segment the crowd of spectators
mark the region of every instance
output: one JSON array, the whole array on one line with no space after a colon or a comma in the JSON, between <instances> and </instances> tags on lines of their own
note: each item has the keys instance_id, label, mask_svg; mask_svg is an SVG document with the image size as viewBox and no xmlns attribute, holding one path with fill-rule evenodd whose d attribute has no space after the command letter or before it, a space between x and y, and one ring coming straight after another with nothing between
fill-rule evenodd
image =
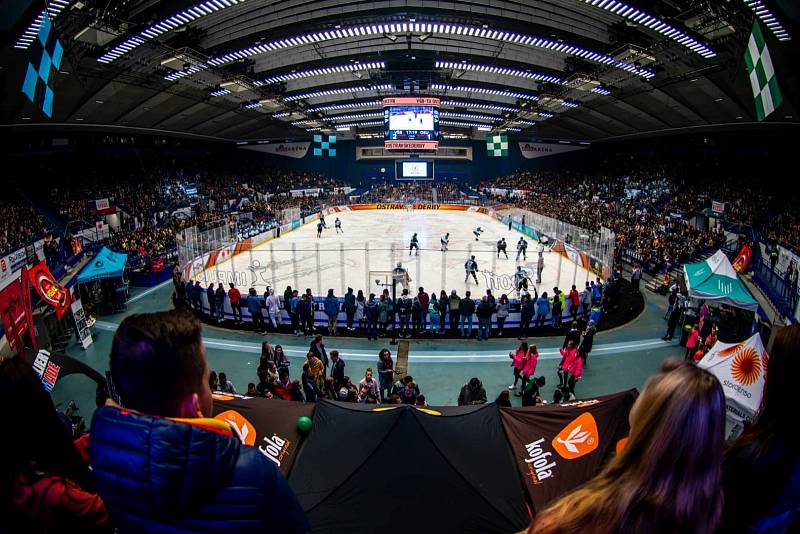
<instances>
[{"instance_id":1,"label":"crowd of spectators","mask_svg":"<svg viewBox=\"0 0 800 534\"><path fill-rule=\"evenodd\" d=\"M222 529L307 533L310 525L294 493L275 465L257 447L244 444L247 434L223 420L212 419L212 390L231 394L237 390L224 373L209 371L199 321L182 311L129 316L118 327L110 351L111 388L98 388L98 409L93 418L91 432L74 441L74 427L59 414L31 366L20 357L0 359L0 402L18 407L17 439L11 440L0 462L3 526L10 531L206 531L209 524ZM762 405L742 434L726 445L726 399L717 377L691 362L669 359L646 382L628 417L630 429L627 439L595 477L536 511L528 532L701 532L794 531L800 516L797 504L800 451L795 439L791 382L798 372L799 325L779 330L772 346ZM345 362L318 337L311 342L298 379L292 380L288 370L291 365L280 347L264 342L258 368L258 383L249 383L245 395L311 402L324 398L349 402L426 405L415 381L396 370L388 349L382 349L374 364L357 383L347 377ZM581 345L587 336L571 329L564 342L558 380L567 382L566 395L581 375ZM536 347L522 344L511 354L515 375L533 376L538 358ZM460 388L458 405L479 405L489 401L481 380L474 376ZM524 383L523 392L539 404L544 376ZM501 407L509 407L509 392L504 390L495 401Z\"/></svg>"},{"instance_id":2,"label":"crowd of spectators","mask_svg":"<svg viewBox=\"0 0 800 534\"><path fill-rule=\"evenodd\" d=\"M38 238L44 237L47 230L46 222L40 213L31 206L0 200L0 256L4 256L21 248Z\"/></svg>"}]
</instances>

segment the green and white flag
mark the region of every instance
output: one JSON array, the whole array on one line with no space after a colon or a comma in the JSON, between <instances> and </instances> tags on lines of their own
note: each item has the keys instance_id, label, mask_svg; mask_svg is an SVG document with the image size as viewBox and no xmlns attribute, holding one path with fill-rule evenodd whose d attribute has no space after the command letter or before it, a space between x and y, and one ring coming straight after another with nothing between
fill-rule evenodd
<instances>
[{"instance_id":1,"label":"green and white flag","mask_svg":"<svg viewBox=\"0 0 800 534\"><path fill-rule=\"evenodd\" d=\"M508 140L507 136L497 135L486 137L487 147L487 157L501 157L508 156Z\"/></svg>"},{"instance_id":2,"label":"green and white flag","mask_svg":"<svg viewBox=\"0 0 800 534\"><path fill-rule=\"evenodd\" d=\"M762 121L776 109L783 101L769 52L762 32L757 22L755 21L744 57L755 101L756 112L758 121Z\"/></svg>"}]
</instances>

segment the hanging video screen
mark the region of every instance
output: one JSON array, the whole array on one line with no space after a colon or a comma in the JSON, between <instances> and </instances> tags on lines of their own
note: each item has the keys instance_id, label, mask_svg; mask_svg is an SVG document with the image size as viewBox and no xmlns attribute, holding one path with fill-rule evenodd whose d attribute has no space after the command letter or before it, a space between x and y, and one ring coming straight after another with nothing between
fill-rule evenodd
<instances>
[{"instance_id":1,"label":"hanging video screen","mask_svg":"<svg viewBox=\"0 0 800 534\"><path fill-rule=\"evenodd\" d=\"M437 149L439 141L439 99L431 98L399 97L401 98L384 98L384 147L389 150L410 151L431 151Z\"/></svg>"}]
</instances>

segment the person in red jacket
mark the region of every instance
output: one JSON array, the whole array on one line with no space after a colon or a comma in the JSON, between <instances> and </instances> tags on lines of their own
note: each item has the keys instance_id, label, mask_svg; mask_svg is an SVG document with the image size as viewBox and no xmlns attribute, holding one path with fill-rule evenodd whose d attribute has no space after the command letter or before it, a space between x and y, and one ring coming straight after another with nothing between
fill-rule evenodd
<instances>
[{"instance_id":1,"label":"person in red jacket","mask_svg":"<svg viewBox=\"0 0 800 534\"><path fill-rule=\"evenodd\" d=\"M573 322L577 320L577 315L580 308L580 295L577 291L575 285L573 285L569 293L568 297L571 302L570 310Z\"/></svg>"},{"instance_id":2,"label":"person in red jacket","mask_svg":"<svg viewBox=\"0 0 800 534\"><path fill-rule=\"evenodd\" d=\"M694 325L688 337L686 345L687 349L685 356L685 360L692 360L700 341L700 334L698 325Z\"/></svg>"},{"instance_id":3,"label":"person in red jacket","mask_svg":"<svg viewBox=\"0 0 800 534\"><path fill-rule=\"evenodd\" d=\"M558 367L559 385L563 386L567 385L568 374L568 370L577 355L577 350L574 341L569 341L566 347L560 349L562 359Z\"/></svg>"},{"instance_id":4,"label":"person in red jacket","mask_svg":"<svg viewBox=\"0 0 800 534\"><path fill-rule=\"evenodd\" d=\"M228 290L228 294L234 318L234 322L238 323L242 322L241 303L241 294L239 290L235 287L234 283L229 283L230 289Z\"/></svg>"},{"instance_id":5,"label":"person in red jacket","mask_svg":"<svg viewBox=\"0 0 800 534\"><path fill-rule=\"evenodd\" d=\"M539 354L536 345L531 345L526 356L524 367L522 371L523 379L523 383L522 390L524 391L529 381L533 379L537 366ZM522 397L522 391L521 391L514 395Z\"/></svg>"},{"instance_id":6,"label":"person in red jacket","mask_svg":"<svg viewBox=\"0 0 800 534\"><path fill-rule=\"evenodd\" d=\"M14 435L4 440L3 453L0 457L0 514L3 524L11 532L113 532L103 500L94 492L88 461L88 434L73 443L71 433L60 420L52 401L30 365L19 356L0 360L0 404L14 409L13 421Z\"/></svg>"},{"instance_id":7,"label":"person in red jacket","mask_svg":"<svg viewBox=\"0 0 800 534\"><path fill-rule=\"evenodd\" d=\"M515 352L509 353L509 357L512 358L512 363L514 379L514 383L507 388L511 390L517 389L517 382L522 378L522 374L525 364L525 358L528 352L528 343L523 341L516 350ZM525 383L523 378L523 390Z\"/></svg>"}]
</instances>

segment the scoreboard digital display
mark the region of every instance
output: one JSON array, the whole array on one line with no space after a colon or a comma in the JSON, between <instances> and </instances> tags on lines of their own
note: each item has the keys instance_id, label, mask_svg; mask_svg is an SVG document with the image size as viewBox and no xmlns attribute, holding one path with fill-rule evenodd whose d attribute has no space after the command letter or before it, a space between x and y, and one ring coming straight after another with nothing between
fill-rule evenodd
<instances>
[{"instance_id":1,"label":"scoreboard digital display","mask_svg":"<svg viewBox=\"0 0 800 534\"><path fill-rule=\"evenodd\" d=\"M440 102L438 98L416 97L384 98L384 146L387 150L410 151L435 151L438 147L440 135L439 128L439 106Z\"/></svg>"}]
</instances>

